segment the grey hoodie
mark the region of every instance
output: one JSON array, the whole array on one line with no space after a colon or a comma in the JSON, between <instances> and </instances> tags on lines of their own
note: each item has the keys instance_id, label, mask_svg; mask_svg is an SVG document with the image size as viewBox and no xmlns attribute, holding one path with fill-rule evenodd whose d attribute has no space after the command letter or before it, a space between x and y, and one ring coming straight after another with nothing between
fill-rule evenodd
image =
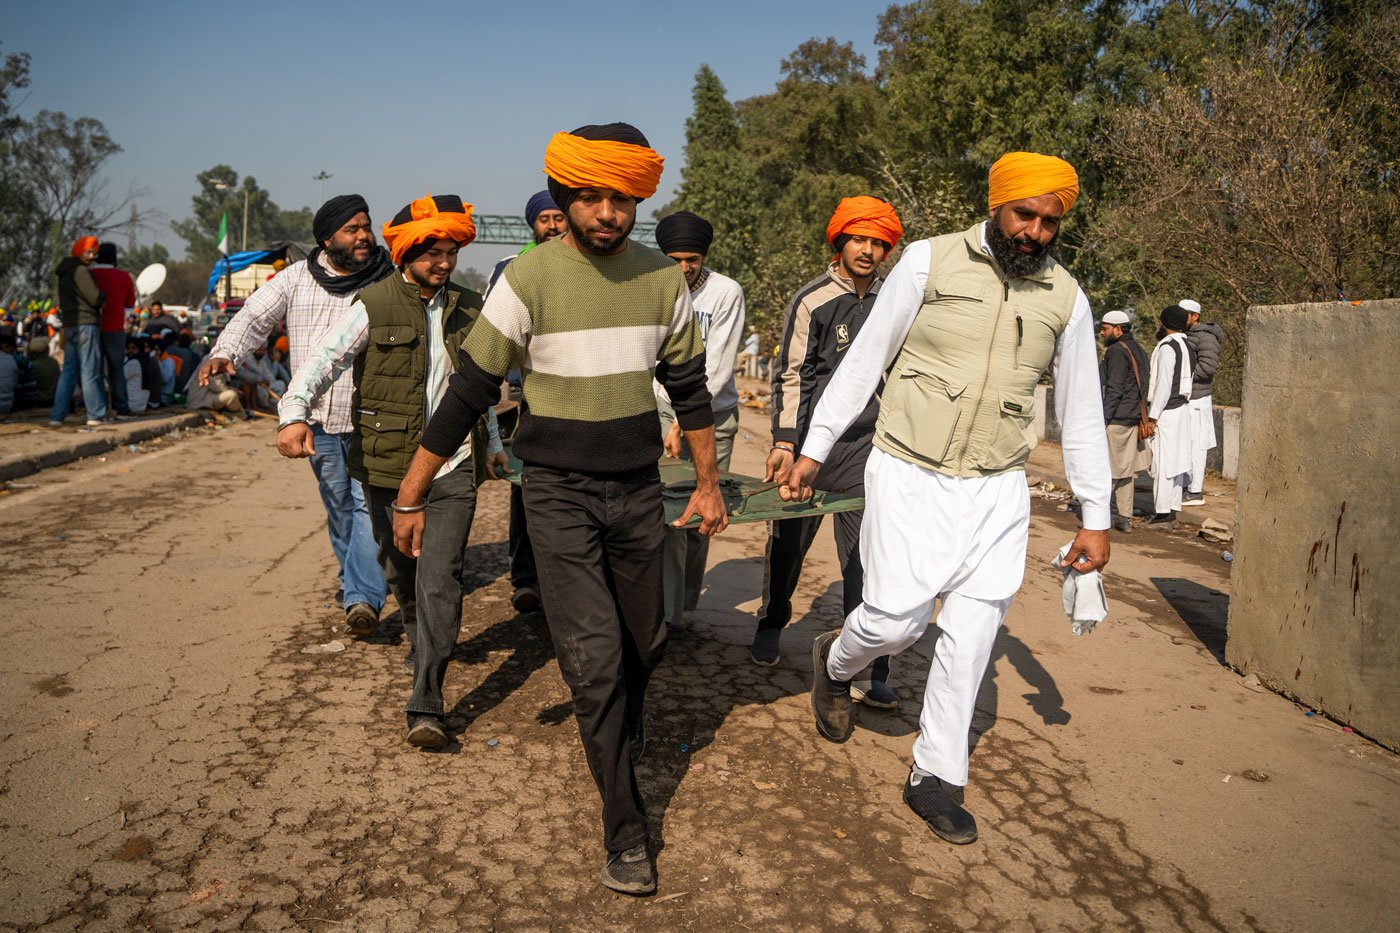
<instances>
[{"instance_id":1,"label":"grey hoodie","mask_svg":"<svg viewBox=\"0 0 1400 933\"><path fill-rule=\"evenodd\" d=\"M1213 390L1213 380L1219 364L1220 351L1224 336L1223 329L1216 323L1197 323L1185 336L1193 352L1194 364L1192 376L1192 400L1212 395Z\"/></svg>"}]
</instances>

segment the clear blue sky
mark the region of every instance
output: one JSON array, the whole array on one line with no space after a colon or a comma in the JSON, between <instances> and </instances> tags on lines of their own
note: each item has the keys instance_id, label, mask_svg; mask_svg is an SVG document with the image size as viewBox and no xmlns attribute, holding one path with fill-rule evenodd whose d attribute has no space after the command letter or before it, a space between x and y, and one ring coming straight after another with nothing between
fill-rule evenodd
<instances>
[{"instance_id":1,"label":"clear blue sky","mask_svg":"<svg viewBox=\"0 0 1400 933\"><path fill-rule=\"evenodd\" d=\"M665 202L679 182L694 73L705 62L718 73L733 101L773 90L782 59L807 38L832 36L854 44L874 66L876 18L889 2L732 0L672 4L625 2L404 3L398 2L115 2L0 0L0 53L30 52L32 84L19 109L24 117L44 108L99 118L124 150L108 165L109 190L119 196L133 183L151 190L146 202L166 216L158 233L138 236L184 251L167 222L188 216L197 173L221 162L255 178L283 208L317 207L317 171L331 172L325 194L357 191L368 198L376 225L425 191L460 194L482 213L521 213L527 196L543 187L542 151L552 133L584 124L624 120L638 125L668 162L654 206ZM509 248L483 245L468 248L462 264L485 269Z\"/></svg>"}]
</instances>

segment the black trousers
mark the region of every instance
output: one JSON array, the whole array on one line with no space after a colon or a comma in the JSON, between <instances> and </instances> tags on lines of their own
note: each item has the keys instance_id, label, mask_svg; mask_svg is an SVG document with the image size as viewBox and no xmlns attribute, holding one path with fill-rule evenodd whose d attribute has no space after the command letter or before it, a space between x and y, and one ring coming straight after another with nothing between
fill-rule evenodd
<instances>
[{"instance_id":1,"label":"black trousers","mask_svg":"<svg viewBox=\"0 0 1400 933\"><path fill-rule=\"evenodd\" d=\"M766 546L763 601L758 618L758 630L783 629L791 620L793 595L799 582L805 559L825 516L818 515L770 522L770 535ZM836 549L842 576L843 619L862 604L863 572L859 548L863 511L848 511L833 514ZM814 481L814 489L864 496L864 469L871 445L850 446L843 444L836 446ZM886 655L878 659L871 667L873 680L888 681L891 659Z\"/></svg>"},{"instance_id":2,"label":"black trousers","mask_svg":"<svg viewBox=\"0 0 1400 933\"><path fill-rule=\"evenodd\" d=\"M528 528L523 496L522 486L512 484L511 489L508 534L508 545L510 564L510 576L512 587L517 590L523 587L537 588L539 584L536 564Z\"/></svg>"},{"instance_id":3,"label":"black trousers","mask_svg":"<svg viewBox=\"0 0 1400 933\"><path fill-rule=\"evenodd\" d=\"M367 485L368 503L380 563L389 587L400 607L405 630L417 653L412 692L405 711L410 716L425 714L440 716L444 714L443 685L449 658L455 648L461 625L463 557L474 516L476 501L472 459L468 458L451 472L434 480L426 497L427 507L421 557L414 559L394 547L391 506L398 489Z\"/></svg>"},{"instance_id":4,"label":"black trousers","mask_svg":"<svg viewBox=\"0 0 1400 933\"><path fill-rule=\"evenodd\" d=\"M523 492L530 533L541 557L537 566L549 627L561 673L570 690L588 765L602 798L604 847L613 854L647 842L648 830L645 809L629 755L628 730L642 718L646 684L664 654L667 632L662 620L662 554L664 523L659 473L654 465L626 475L600 475L560 471L526 464L523 474Z\"/></svg>"}]
</instances>

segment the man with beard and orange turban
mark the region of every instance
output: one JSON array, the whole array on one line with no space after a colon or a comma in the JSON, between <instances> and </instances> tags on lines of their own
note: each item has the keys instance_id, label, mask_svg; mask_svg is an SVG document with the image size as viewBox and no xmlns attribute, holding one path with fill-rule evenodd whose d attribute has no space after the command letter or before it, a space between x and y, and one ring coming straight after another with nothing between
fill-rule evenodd
<instances>
[{"instance_id":1,"label":"man with beard and orange turban","mask_svg":"<svg viewBox=\"0 0 1400 933\"><path fill-rule=\"evenodd\" d=\"M904 233L894 207L879 198L860 196L842 199L826 228L827 242L838 254L822 274L802 287L789 305L772 382L773 440L766 467L766 480L784 481L811 425L811 414L869 316L881 287L879 266ZM781 632L791 619L791 603L805 558L823 519L819 515L772 522L766 551L763 600L751 648L754 663L769 667L778 663ZM872 448L878 404L878 393L873 386L862 412L839 437L815 481L816 489L863 495L865 464ZM863 573L859 548L862 511L848 511L833 516L846 614L861 605ZM878 709L896 709L901 701L888 685L889 657L879 657L855 688L860 701Z\"/></svg>"},{"instance_id":2,"label":"man with beard and orange turban","mask_svg":"<svg viewBox=\"0 0 1400 933\"><path fill-rule=\"evenodd\" d=\"M1092 574L1108 562L1110 471L1091 308L1073 277L1048 254L1079 189L1071 165L1052 156L1018 152L1001 157L990 169L989 219L965 231L912 243L891 272L864 329L821 399L782 496L800 501L810 497L814 479L851 424L868 413L872 393L884 382L866 476L866 508L861 543L866 573L863 603L847 615L843 629L819 636L813 647L813 708L819 733L839 743L851 732L850 680L877 657L908 649L926 630L938 600L942 605L911 772L903 790L905 801L941 838L959 845L976 840L976 821L961 805L968 764L968 738L974 704L998 630L1023 579L1029 527L1029 498L1023 467L1035 442L1035 387L1044 372L1053 372L1066 475L1082 506L1082 527L1061 561L1076 572Z\"/></svg>"},{"instance_id":3,"label":"man with beard and orange turban","mask_svg":"<svg viewBox=\"0 0 1400 933\"><path fill-rule=\"evenodd\" d=\"M482 309L482 295L450 282L459 250L476 237L470 206L456 196L428 196L406 205L381 231L397 271L358 292L351 307L324 335L298 370L280 403L279 452L291 458L316 454L309 414L342 373L353 369L354 403L348 461L349 474L365 488L381 568L400 609L411 646L404 668L414 678L407 708L407 741L415 747L440 748L449 741L444 725L443 680L460 628L462 603L461 576L463 555L474 516L477 484L507 465L490 408L470 440L464 436L431 476L425 504L414 507L434 516L421 558L393 547L393 517L397 490L426 425L443 402L449 378L461 364L458 351Z\"/></svg>"},{"instance_id":4,"label":"man with beard and orange turban","mask_svg":"<svg viewBox=\"0 0 1400 933\"><path fill-rule=\"evenodd\" d=\"M663 162L636 127L617 123L556 134L547 146L544 165L553 202L565 213L569 232L514 259L497 281L463 349L463 359L398 491L395 543L410 554L423 551L434 522L418 511L433 476L480 416L498 400L501 381L512 367L522 367L522 413L512 447L524 465L523 492L545 611L562 676L569 686L590 771L602 796L604 847L603 885L638 896L656 890L648 846L648 823L634 768L645 747L644 693L668 636L661 614L663 508L658 466L663 447L652 377L662 384L691 446L697 484L678 526L699 517L698 531L711 535L728 525L718 483L711 398L706 383L704 350L684 275L668 256L630 240L639 202L656 192Z\"/></svg>"},{"instance_id":5,"label":"man with beard and orange turban","mask_svg":"<svg viewBox=\"0 0 1400 933\"><path fill-rule=\"evenodd\" d=\"M55 269L63 338L64 357L61 373L48 423L52 427L60 427L73 408L73 395L81 383L87 426L100 426L107 414L107 400L102 378L102 353L99 329L106 297L90 269L100 249L96 237L84 236L75 241L68 257L64 257Z\"/></svg>"}]
</instances>

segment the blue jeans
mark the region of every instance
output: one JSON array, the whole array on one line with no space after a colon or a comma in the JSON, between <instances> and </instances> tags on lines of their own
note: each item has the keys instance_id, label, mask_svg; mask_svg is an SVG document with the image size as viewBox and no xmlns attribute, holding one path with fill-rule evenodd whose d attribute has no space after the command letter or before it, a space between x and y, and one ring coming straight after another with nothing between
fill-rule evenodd
<instances>
[{"instance_id":1,"label":"blue jeans","mask_svg":"<svg viewBox=\"0 0 1400 933\"><path fill-rule=\"evenodd\" d=\"M102 332L101 337L101 345L106 367L106 373L111 389L113 407L118 415L127 415L132 414L128 397L126 380L124 375L126 334L121 331L116 332Z\"/></svg>"},{"instance_id":2,"label":"blue jeans","mask_svg":"<svg viewBox=\"0 0 1400 933\"><path fill-rule=\"evenodd\" d=\"M387 589L384 575L377 561L377 551L363 486L349 475L347 465L350 434L328 434L320 424L311 424L316 453L310 460L326 512L332 548L341 569L340 579L345 609L357 603L366 603L378 611L384 607Z\"/></svg>"},{"instance_id":3,"label":"blue jeans","mask_svg":"<svg viewBox=\"0 0 1400 933\"><path fill-rule=\"evenodd\" d=\"M107 414L107 401L102 379L102 359L99 327L94 324L63 327L64 360L49 420L62 421L73 409L73 395L80 379L88 420L103 420Z\"/></svg>"}]
</instances>

